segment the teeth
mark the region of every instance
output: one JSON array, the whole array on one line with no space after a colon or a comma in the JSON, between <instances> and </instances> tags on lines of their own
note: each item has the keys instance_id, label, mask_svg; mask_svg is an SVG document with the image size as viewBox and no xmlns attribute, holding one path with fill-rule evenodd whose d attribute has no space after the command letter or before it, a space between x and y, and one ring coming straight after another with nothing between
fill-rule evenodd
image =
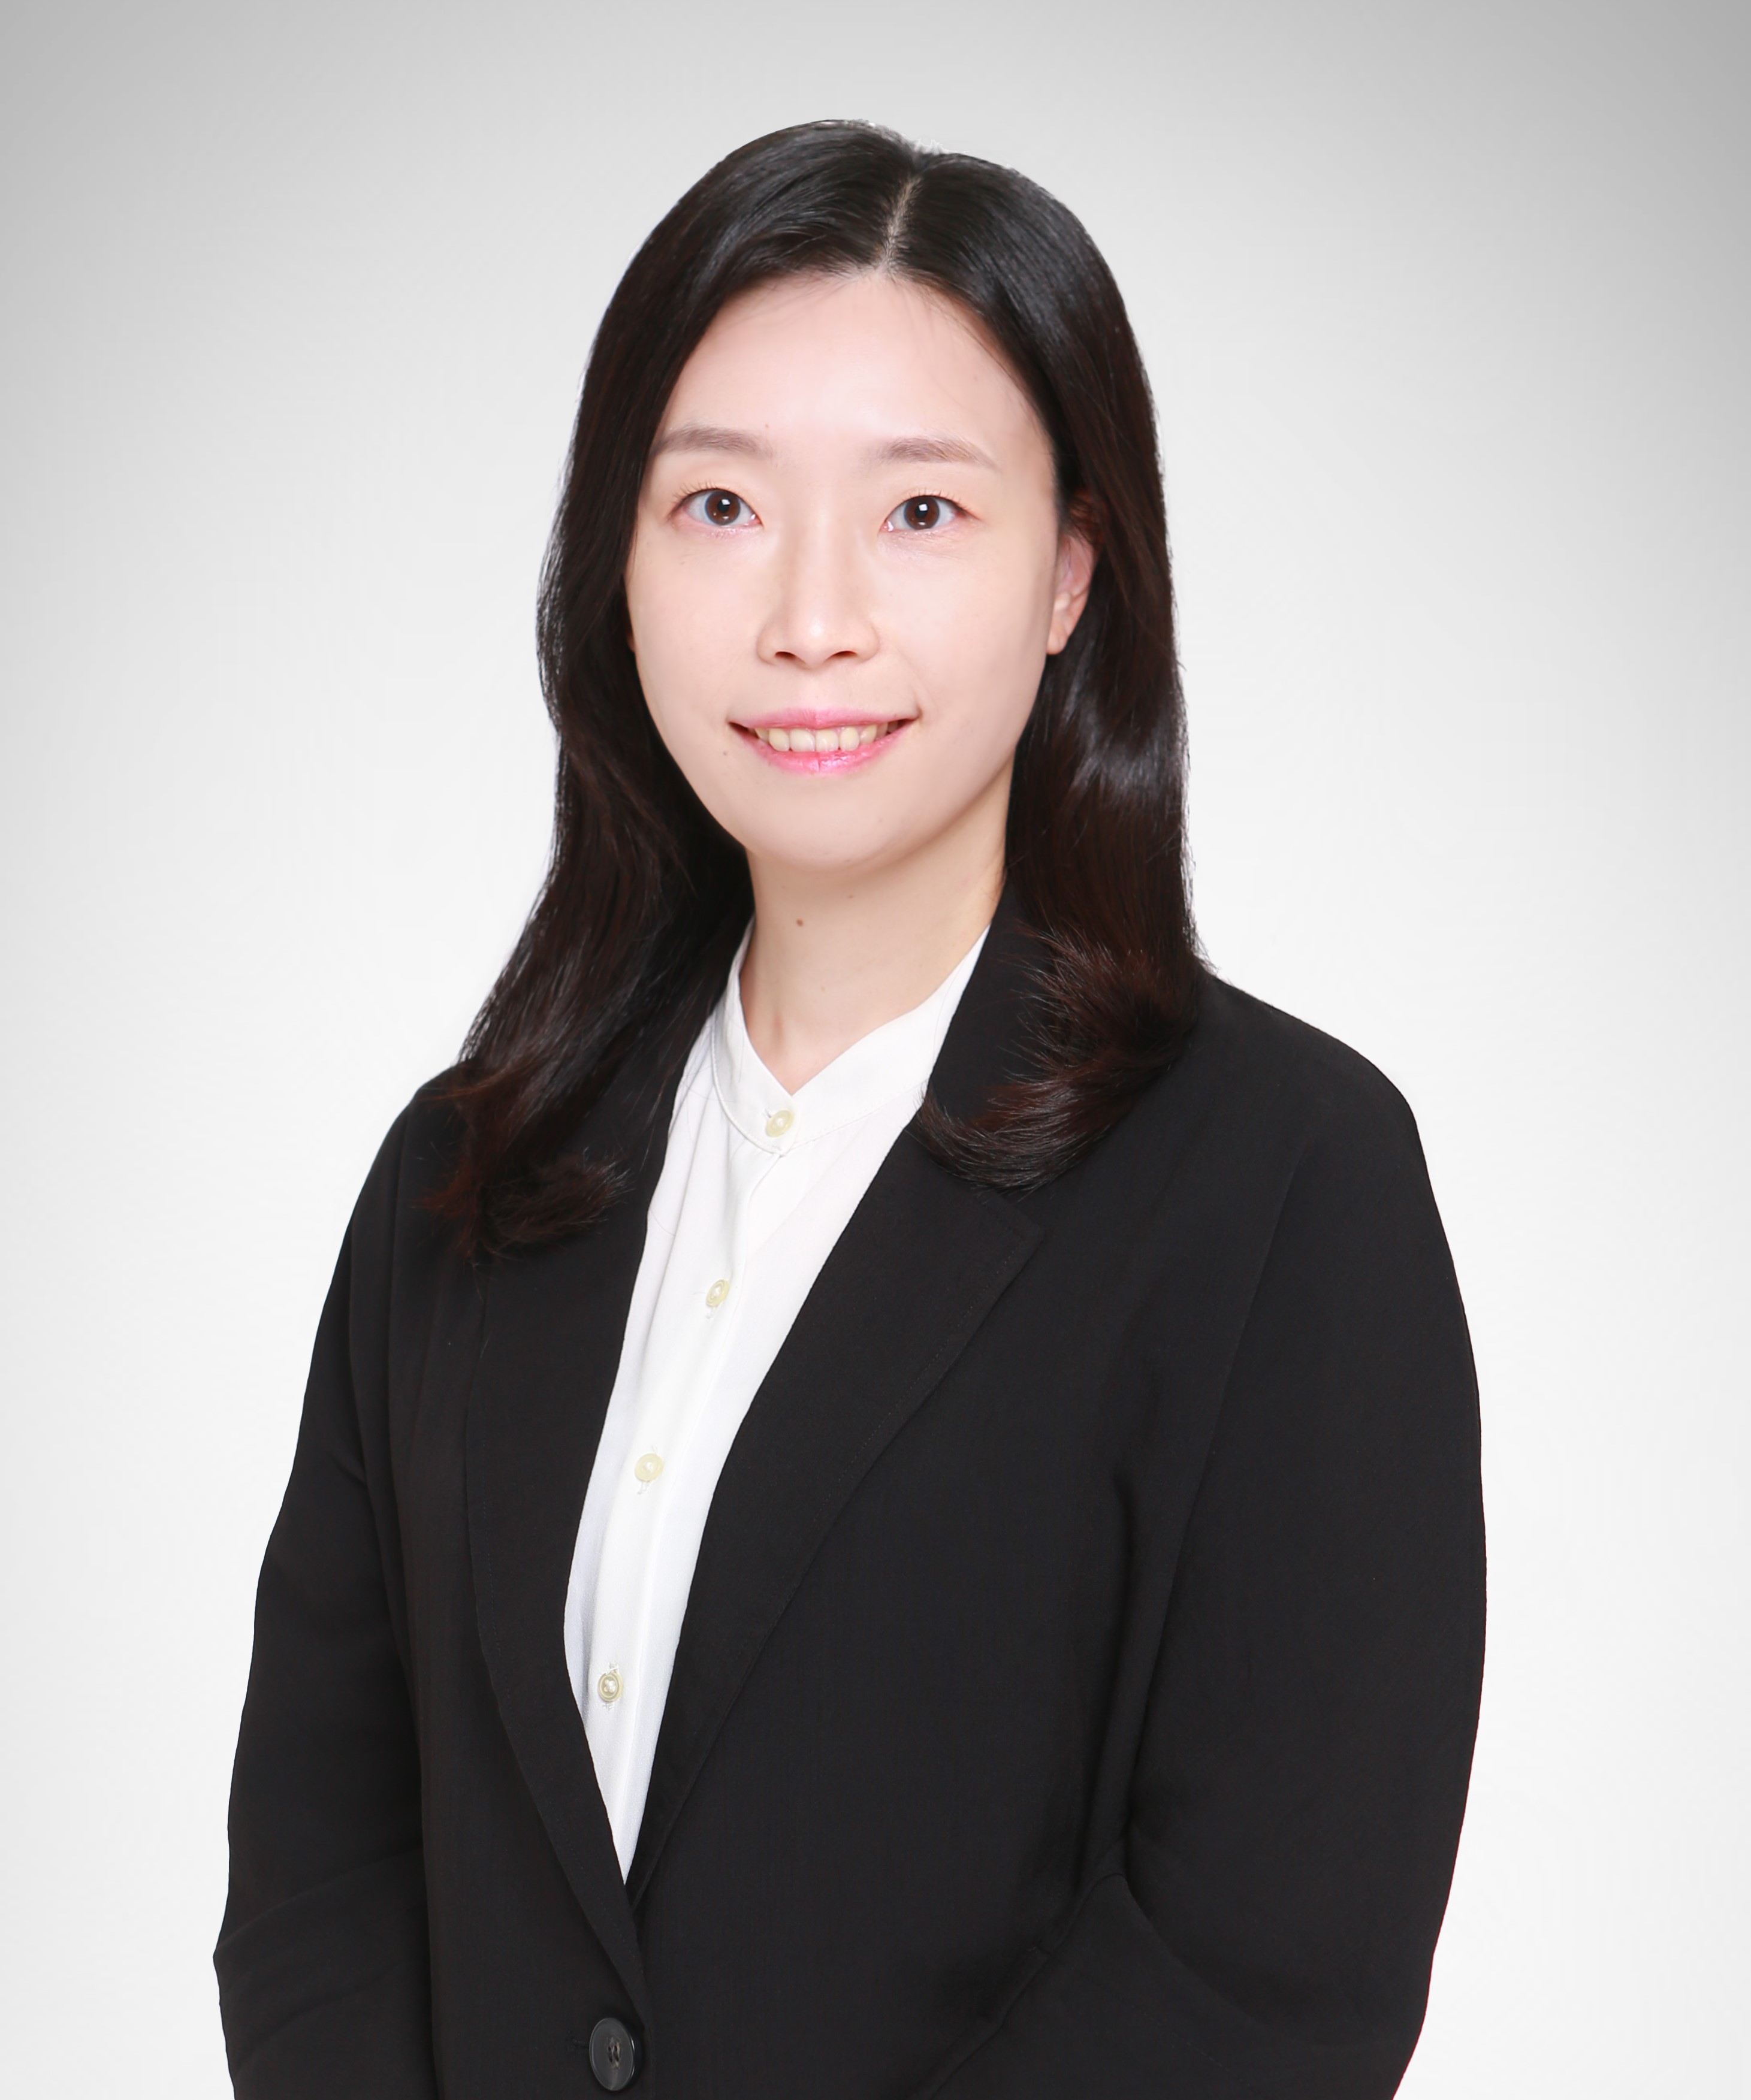
<instances>
[{"instance_id":1,"label":"teeth","mask_svg":"<svg viewBox=\"0 0 1751 2100\"><path fill-rule=\"evenodd\" d=\"M755 728L753 734L775 750L815 752L849 752L871 743L890 732L894 724L883 722L814 730L802 726Z\"/></svg>"}]
</instances>

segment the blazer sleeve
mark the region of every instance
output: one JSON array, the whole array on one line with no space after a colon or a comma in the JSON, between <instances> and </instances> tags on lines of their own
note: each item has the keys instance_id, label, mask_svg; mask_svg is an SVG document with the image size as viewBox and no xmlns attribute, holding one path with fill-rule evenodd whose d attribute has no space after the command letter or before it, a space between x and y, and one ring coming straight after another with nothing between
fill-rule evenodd
<instances>
[{"instance_id":1,"label":"blazer sleeve","mask_svg":"<svg viewBox=\"0 0 1751 2100\"><path fill-rule=\"evenodd\" d=\"M1384 2100L1396 2090L1418 2036L1462 1817L1479 1704L1484 1635L1484 1551L1475 1384L1463 1312L1409 1110L1371 1071L1369 1094L1321 1121L1291 1180L1231 1370L1198 1499L1178 1560L1123 1831L994 2029L940 2089L955 2100L1023 2100L1071 2090L1187 2100Z\"/></svg>"},{"instance_id":2,"label":"blazer sleeve","mask_svg":"<svg viewBox=\"0 0 1751 2100\"><path fill-rule=\"evenodd\" d=\"M291 1477L259 1577L253 1657L232 1782L230 1893L215 1958L231 2076L243 2100L435 2100L417 1749L408 1679L394 1499L390 1490L385 1401L390 1261L407 1118L387 1139L354 1215L319 1327Z\"/></svg>"}]
</instances>

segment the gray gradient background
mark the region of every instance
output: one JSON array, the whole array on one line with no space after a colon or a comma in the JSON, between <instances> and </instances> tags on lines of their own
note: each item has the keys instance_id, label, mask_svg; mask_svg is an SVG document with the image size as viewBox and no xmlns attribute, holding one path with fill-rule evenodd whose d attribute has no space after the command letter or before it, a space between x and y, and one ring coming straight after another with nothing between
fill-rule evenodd
<instances>
[{"instance_id":1,"label":"gray gradient background","mask_svg":"<svg viewBox=\"0 0 1751 2100\"><path fill-rule=\"evenodd\" d=\"M1024 166L1080 212L1126 288L1158 390L1190 700L1197 900L1210 955L1225 974L1360 1046L1416 1106L1471 1311L1483 1382L1493 1592L1489 1679L1472 1803L1422 2045L1404 2089L1418 2100L1749 2093L1747 1616L1748 422L1747 11L1683 5L982 5L56 7L14 2L0 53L4 189L0 854L3 855L4 1825L0 2083L15 2094L216 2097L226 2089L208 1954L223 1897L223 1807L258 1561L289 1465L310 1337L352 1196L381 1132L416 1083L448 1061L517 927L543 864L551 750L532 676L531 596L577 381L600 306L648 226L721 150L783 121L849 112Z\"/></svg>"}]
</instances>

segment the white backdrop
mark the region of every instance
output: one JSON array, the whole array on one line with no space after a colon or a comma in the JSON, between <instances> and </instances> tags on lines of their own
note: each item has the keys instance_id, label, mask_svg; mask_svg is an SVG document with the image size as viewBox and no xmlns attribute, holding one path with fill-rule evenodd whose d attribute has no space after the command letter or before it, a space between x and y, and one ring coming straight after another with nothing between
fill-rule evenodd
<instances>
[{"instance_id":1,"label":"white backdrop","mask_svg":"<svg viewBox=\"0 0 1751 2100\"><path fill-rule=\"evenodd\" d=\"M11 0L0 54L5 326L0 373L4 1393L5 1846L0 2082L16 2094L205 2100L227 2092L209 1957L223 1902L224 1804L258 1562L289 1466L309 1339L351 1198L382 1132L417 1082L448 1061L516 929L544 862L552 752L532 674L531 595L576 389L596 316L638 239L722 150L784 121L853 113L1025 167L1084 217L1131 299L1159 398L1190 695L1197 907L1218 968L1365 1050L1417 1107L1471 1312L1483 1384L1493 1589L1488 1687L1471 1807L1423 2041L1404 2089L1416 2100L1751 2093L1747 1535L1748 565L1751 15L1731 2L1118 0L481 6Z\"/></svg>"}]
</instances>

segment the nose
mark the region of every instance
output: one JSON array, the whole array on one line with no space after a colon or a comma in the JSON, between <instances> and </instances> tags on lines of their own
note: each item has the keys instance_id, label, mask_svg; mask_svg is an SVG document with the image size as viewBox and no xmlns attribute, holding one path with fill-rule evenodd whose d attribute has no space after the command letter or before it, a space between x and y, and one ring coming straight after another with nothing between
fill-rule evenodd
<instances>
[{"instance_id":1,"label":"nose","mask_svg":"<svg viewBox=\"0 0 1751 2100\"><path fill-rule=\"evenodd\" d=\"M759 651L762 660L816 671L838 660L857 661L874 654L878 638L868 598L869 577L850 536L824 518L796 532L783 549L775 571L774 599L760 633Z\"/></svg>"}]
</instances>

